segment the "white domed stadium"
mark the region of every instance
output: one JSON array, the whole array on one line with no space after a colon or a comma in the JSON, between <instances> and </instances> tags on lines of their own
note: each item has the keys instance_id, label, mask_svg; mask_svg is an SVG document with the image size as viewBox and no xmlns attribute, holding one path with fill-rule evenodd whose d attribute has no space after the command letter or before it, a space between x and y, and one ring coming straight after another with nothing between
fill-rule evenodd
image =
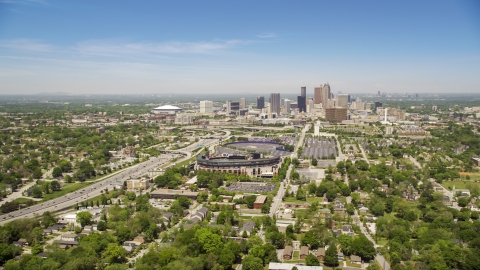
<instances>
[{"instance_id":1,"label":"white domed stadium","mask_svg":"<svg viewBox=\"0 0 480 270\"><path fill-rule=\"evenodd\" d=\"M162 106L154 108L152 112L155 114L175 114L182 111L182 109L178 107L170 105L166 105Z\"/></svg>"}]
</instances>

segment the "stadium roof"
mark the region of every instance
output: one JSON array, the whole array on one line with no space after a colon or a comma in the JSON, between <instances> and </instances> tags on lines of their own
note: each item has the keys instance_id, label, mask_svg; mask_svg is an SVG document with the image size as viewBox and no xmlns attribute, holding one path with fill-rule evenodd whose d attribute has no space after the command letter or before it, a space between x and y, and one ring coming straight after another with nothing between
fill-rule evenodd
<instances>
[{"instance_id":1,"label":"stadium roof","mask_svg":"<svg viewBox=\"0 0 480 270\"><path fill-rule=\"evenodd\" d=\"M169 105L165 105L163 106L159 106L161 107L154 108L154 110L183 110L180 108L175 106Z\"/></svg>"}]
</instances>

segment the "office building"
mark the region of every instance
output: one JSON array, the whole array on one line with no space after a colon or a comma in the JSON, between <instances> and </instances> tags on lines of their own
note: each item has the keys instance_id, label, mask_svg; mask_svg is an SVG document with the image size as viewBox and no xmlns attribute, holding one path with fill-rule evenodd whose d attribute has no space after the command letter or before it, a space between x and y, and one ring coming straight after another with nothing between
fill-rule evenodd
<instances>
[{"instance_id":1,"label":"office building","mask_svg":"<svg viewBox=\"0 0 480 270\"><path fill-rule=\"evenodd\" d=\"M238 101L227 101L227 113L229 114L233 113L238 114L238 113L240 109L240 102Z\"/></svg>"},{"instance_id":2,"label":"office building","mask_svg":"<svg viewBox=\"0 0 480 270\"><path fill-rule=\"evenodd\" d=\"M339 94L338 97L338 105L339 107L343 107L347 108L348 106L348 95L346 94Z\"/></svg>"},{"instance_id":3,"label":"office building","mask_svg":"<svg viewBox=\"0 0 480 270\"><path fill-rule=\"evenodd\" d=\"M286 114L289 114L291 109L291 100L287 99L285 99L284 102L284 106Z\"/></svg>"},{"instance_id":4,"label":"office building","mask_svg":"<svg viewBox=\"0 0 480 270\"><path fill-rule=\"evenodd\" d=\"M265 100L263 96L258 96L257 99L257 109L261 109L265 108Z\"/></svg>"},{"instance_id":5,"label":"office building","mask_svg":"<svg viewBox=\"0 0 480 270\"><path fill-rule=\"evenodd\" d=\"M383 103L382 105L382 102L376 101L374 107L375 105L375 110L373 111L377 111L377 108L382 107Z\"/></svg>"},{"instance_id":6,"label":"office building","mask_svg":"<svg viewBox=\"0 0 480 270\"><path fill-rule=\"evenodd\" d=\"M306 97L306 87L304 86L305 87L301 87L301 95L302 97Z\"/></svg>"},{"instance_id":7,"label":"office building","mask_svg":"<svg viewBox=\"0 0 480 270\"><path fill-rule=\"evenodd\" d=\"M200 101L200 113L212 113L213 111L213 101L203 100L205 101Z\"/></svg>"},{"instance_id":8,"label":"office building","mask_svg":"<svg viewBox=\"0 0 480 270\"><path fill-rule=\"evenodd\" d=\"M306 109L306 97L304 96L297 96L297 101L299 112L304 112L308 111Z\"/></svg>"},{"instance_id":9,"label":"office building","mask_svg":"<svg viewBox=\"0 0 480 270\"><path fill-rule=\"evenodd\" d=\"M343 122L341 121L347 120L347 108L343 108L338 107L334 108L326 108L325 111L325 116L326 120L330 120L338 122Z\"/></svg>"},{"instance_id":10,"label":"office building","mask_svg":"<svg viewBox=\"0 0 480 270\"><path fill-rule=\"evenodd\" d=\"M307 113L314 113L314 102L312 98L308 98L306 104L307 102Z\"/></svg>"},{"instance_id":11,"label":"office building","mask_svg":"<svg viewBox=\"0 0 480 270\"><path fill-rule=\"evenodd\" d=\"M245 101L246 103L245 98L240 98L240 109L244 109L246 104L245 105Z\"/></svg>"},{"instance_id":12,"label":"office building","mask_svg":"<svg viewBox=\"0 0 480 270\"><path fill-rule=\"evenodd\" d=\"M278 116L280 113L280 93L271 93L270 100L271 100L270 105L270 112L272 113L276 113Z\"/></svg>"},{"instance_id":13,"label":"office building","mask_svg":"<svg viewBox=\"0 0 480 270\"><path fill-rule=\"evenodd\" d=\"M329 84L325 84L324 86L316 87L314 89L314 103L317 104L322 104L323 109L324 108L327 108L329 104L328 102L331 97L332 97Z\"/></svg>"}]
</instances>

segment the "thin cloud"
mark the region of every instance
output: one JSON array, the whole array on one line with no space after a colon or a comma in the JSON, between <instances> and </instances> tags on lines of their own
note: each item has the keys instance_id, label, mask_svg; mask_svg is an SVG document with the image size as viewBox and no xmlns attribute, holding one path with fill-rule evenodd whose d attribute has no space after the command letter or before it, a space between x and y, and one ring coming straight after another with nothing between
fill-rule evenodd
<instances>
[{"instance_id":1,"label":"thin cloud","mask_svg":"<svg viewBox=\"0 0 480 270\"><path fill-rule=\"evenodd\" d=\"M276 36L276 34L272 33L265 33L257 35L258 38L266 39L267 38L275 38Z\"/></svg>"},{"instance_id":2,"label":"thin cloud","mask_svg":"<svg viewBox=\"0 0 480 270\"><path fill-rule=\"evenodd\" d=\"M43 43L38 40L30 39L15 39L13 40L0 40L0 47L9 49L26 51L37 52L50 52L55 50L55 47L49 44Z\"/></svg>"},{"instance_id":3,"label":"thin cloud","mask_svg":"<svg viewBox=\"0 0 480 270\"><path fill-rule=\"evenodd\" d=\"M88 55L111 56L144 55L184 54L208 54L233 48L242 45L248 44L248 41L236 40L217 40L209 42L205 41L195 42L183 42L173 41L157 43L153 42L129 42L123 43L111 41L95 40L78 43L73 49L73 50L81 54Z\"/></svg>"}]
</instances>

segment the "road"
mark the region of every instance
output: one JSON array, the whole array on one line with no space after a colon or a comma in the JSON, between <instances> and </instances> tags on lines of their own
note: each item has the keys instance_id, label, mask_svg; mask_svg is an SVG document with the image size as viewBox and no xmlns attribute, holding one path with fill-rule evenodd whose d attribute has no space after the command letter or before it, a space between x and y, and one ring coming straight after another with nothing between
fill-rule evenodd
<instances>
[{"instance_id":1,"label":"road","mask_svg":"<svg viewBox=\"0 0 480 270\"><path fill-rule=\"evenodd\" d=\"M378 246L372 238L366 229L363 224L360 220L357 210L355 210L354 213L354 221L359 227L361 231L366 237L369 241L373 243L375 248L379 247ZM380 253L378 253L375 258L376 258L379 263L384 270L388 270L390 269L390 265Z\"/></svg>"},{"instance_id":2,"label":"road","mask_svg":"<svg viewBox=\"0 0 480 270\"><path fill-rule=\"evenodd\" d=\"M365 160L368 164L370 163L364 150L363 146L359 143L358 144L358 145L363 156Z\"/></svg>"},{"instance_id":3,"label":"road","mask_svg":"<svg viewBox=\"0 0 480 270\"><path fill-rule=\"evenodd\" d=\"M272 218L273 214L276 214L279 208L287 186L289 182L290 178L291 169L293 168L293 164L291 163L287 171L285 181L281 182L280 185L279 189L273 200L269 214ZM292 160L293 158L297 157L297 152L298 148L302 146L304 140L305 134L310 128L310 124L307 124L303 130L302 131L300 138L295 147L295 150L291 155Z\"/></svg>"},{"instance_id":4,"label":"road","mask_svg":"<svg viewBox=\"0 0 480 270\"><path fill-rule=\"evenodd\" d=\"M149 160L121 171L114 175L108 176L96 181L91 185L85 188L52 200L38 204L19 210L5 214L0 216L0 225L18 218L31 218L42 214L47 211L54 212L74 205L100 195L107 188L111 191L115 185L122 185L127 179L140 177L147 174L149 170L156 168L161 165L168 162L171 158L171 154L164 154L157 157L154 157ZM191 152L200 147L199 145L209 146L209 145L217 142L217 139L203 139L198 142L184 148L178 150L175 152L186 151ZM177 163L187 160L190 157L188 156L177 161Z\"/></svg>"},{"instance_id":5,"label":"road","mask_svg":"<svg viewBox=\"0 0 480 270\"><path fill-rule=\"evenodd\" d=\"M22 195L24 191L25 191L34 185L35 185L36 181L31 181L31 182L26 184L16 191L10 194L5 198L0 201L0 206L7 202L9 202L21 197L25 197Z\"/></svg>"},{"instance_id":6,"label":"road","mask_svg":"<svg viewBox=\"0 0 480 270\"><path fill-rule=\"evenodd\" d=\"M422 170L422 166L421 165L414 157L410 156L409 157L410 161L419 169Z\"/></svg>"}]
</instances>

